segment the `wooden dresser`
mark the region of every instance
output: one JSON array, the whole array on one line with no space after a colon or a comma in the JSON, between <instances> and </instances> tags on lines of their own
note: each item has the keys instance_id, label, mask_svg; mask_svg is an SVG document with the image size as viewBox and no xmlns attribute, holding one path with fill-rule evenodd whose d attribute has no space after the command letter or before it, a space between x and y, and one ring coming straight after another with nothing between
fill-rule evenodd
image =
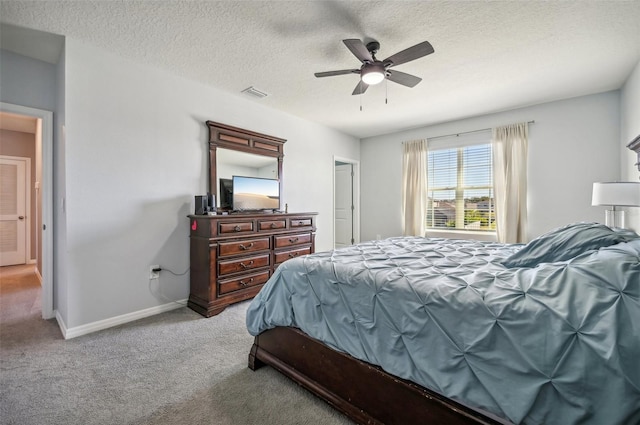
<instances>
[{"instance_id":1,"label":"wooden dresser","mask_svg":"<svg viewBox=\"0 0 640 425\"><path fill-rule=\"evenodd\" d=\"M229 305L255 296L277 267L283 262L291 258L315 252L315 221L317 213L258 213L252 214L240 213L236 214L210 216L204 215L190 215L190 291L188 306L195 311L207 317L219 314Z\"/></svg>"}]
</instances>

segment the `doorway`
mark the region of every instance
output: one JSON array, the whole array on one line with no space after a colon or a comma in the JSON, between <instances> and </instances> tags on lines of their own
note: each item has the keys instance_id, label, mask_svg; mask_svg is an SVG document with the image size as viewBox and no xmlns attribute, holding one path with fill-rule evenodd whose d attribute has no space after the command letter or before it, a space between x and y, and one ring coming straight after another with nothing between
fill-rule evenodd
<instances>
[{"instance_id":1,"label":"doorway","mask_svg":"<svg viewBox=\"0 0 640 425\"><path fill-rule=\"evenodd\" d=\"M8 140L6 129L0 129L0 267L30 263L38 250L37 243L32 252L30 235L31 225L31 218L34 214L30 204L31 196L31 157L3 155L13 140ZM27 146L28 150L33 146ZM31 137L34 141L36 137Z\"/></svg>"},{"instance_id":2,"label":"doorway","mask_svg":"<svg viewBox=\"0 0 640 425\"><path fill-rule=\"evenodd\" d=\"M6 103L0 103L0 128L3 138L3 151L8 144L19 150L21 136L33 134L34 153L27 155L12 155L3 159L2 172L14 170L7 160L20 159L11 157L31 157L32 161L27 161L31 170L26 179L24 193L27 199L24 213L14 214L10 217L4 213L4 208L8 204L3 197L3 223L9 218L14 220L16 224L24 222L25 228L25 262L19 261L15 264L28 264L34 270L41 283L41 302L42 318L47 319L54 318L53 301L53 207L52 197L53 167L53 112ZM20 234L17 239L23 239Z\"/></svg>"},{"instance_id":3,"label":"doorway","mask_svg":"<svg viewBox=\"0 0 640 425\"><path fill-rule=\"evenodd\" d=\"M338 248L352 245L359 242L359 218L360 214L359 209L359 162L354 160L342 158L334 157L334 248Z\"/></svg>"}]
</instances>

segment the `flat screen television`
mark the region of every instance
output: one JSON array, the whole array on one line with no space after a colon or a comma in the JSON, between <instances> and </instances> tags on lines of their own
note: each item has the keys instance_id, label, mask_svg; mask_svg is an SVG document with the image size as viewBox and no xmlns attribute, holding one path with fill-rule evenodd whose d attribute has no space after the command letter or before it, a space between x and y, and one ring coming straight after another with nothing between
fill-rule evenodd
<instances>
[{"instance_id":1,"label":"flat screen television","mask_svg":"<svg viewBox=\"0 0 640 425\"><path fill-rule=\"evenodd\" d=\"M224 179L219 179L219 184L220 188L219 192L220 208L223 210L231 210L233 206L232 207L233 186L232 179Z\"/></svg>"},{"instance_id":2,"label":"flat screen television","mask_svg":"<svg viewBox=\"0 0 640 425\"><path fill-rule=\"evenodd\" d=\"M232 198L233 206L233 210L268 210L266 209L278 210L280 206L279 196L280 197L278 180L272 179L241 176L232 176L233 193Z\"/></svg>"}]
</instances>

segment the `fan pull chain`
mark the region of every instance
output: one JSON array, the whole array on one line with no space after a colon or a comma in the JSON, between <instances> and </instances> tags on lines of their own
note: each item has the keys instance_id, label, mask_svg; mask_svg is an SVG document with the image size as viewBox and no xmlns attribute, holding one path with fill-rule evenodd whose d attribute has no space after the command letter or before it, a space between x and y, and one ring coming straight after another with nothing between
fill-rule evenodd
<instances>
[{"instance_id":1,"label":"fan pull chain","mask_svg":"<svg viewBox=\"0 0 640 425\"><path fill-rule=\"evenodd\" d=\"M385 75L385 104L388 104L388 81Z\"/></svg>"},{"instance_id":2,"label":"fan pull chain","mask_svg":"<svg viewBox=\"0 0 640 425\"><path fill-rule=\"evenodd\" d=\"M359 97L360 103L360 109L361 113L363 111L362 104L362 99L363 93L360 93Z\"/></svg>"}]
</instances>

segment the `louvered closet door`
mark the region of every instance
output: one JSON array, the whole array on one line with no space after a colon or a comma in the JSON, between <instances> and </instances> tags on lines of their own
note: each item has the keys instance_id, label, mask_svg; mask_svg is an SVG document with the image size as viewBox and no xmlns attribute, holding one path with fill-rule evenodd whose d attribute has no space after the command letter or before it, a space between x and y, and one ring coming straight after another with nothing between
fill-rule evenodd
<instances>
[{"instance_id":1,"label":"louvered closet door","mask_svg":"<svg viewBox=\"0 0 640 425\"><path fill-rule=\"evenodd\" d=\"M334 224L335 240L334 247L337 248L348 246L354 244L353 235L353 168L352 164L335 164L335 176L334 199L335 199Z\"/></svg>"},{"instance_id":2,"label":"louvered closet door","mask_svg":"<svg viewBox=\"0 0 640 425\"><path fill-rule=\"evenodd\" d=\"M26 264L26 201L25 196L26 174L26 161L3 158L0 158L0 266L19 264Z\"/></svg>"}]
</instances>

